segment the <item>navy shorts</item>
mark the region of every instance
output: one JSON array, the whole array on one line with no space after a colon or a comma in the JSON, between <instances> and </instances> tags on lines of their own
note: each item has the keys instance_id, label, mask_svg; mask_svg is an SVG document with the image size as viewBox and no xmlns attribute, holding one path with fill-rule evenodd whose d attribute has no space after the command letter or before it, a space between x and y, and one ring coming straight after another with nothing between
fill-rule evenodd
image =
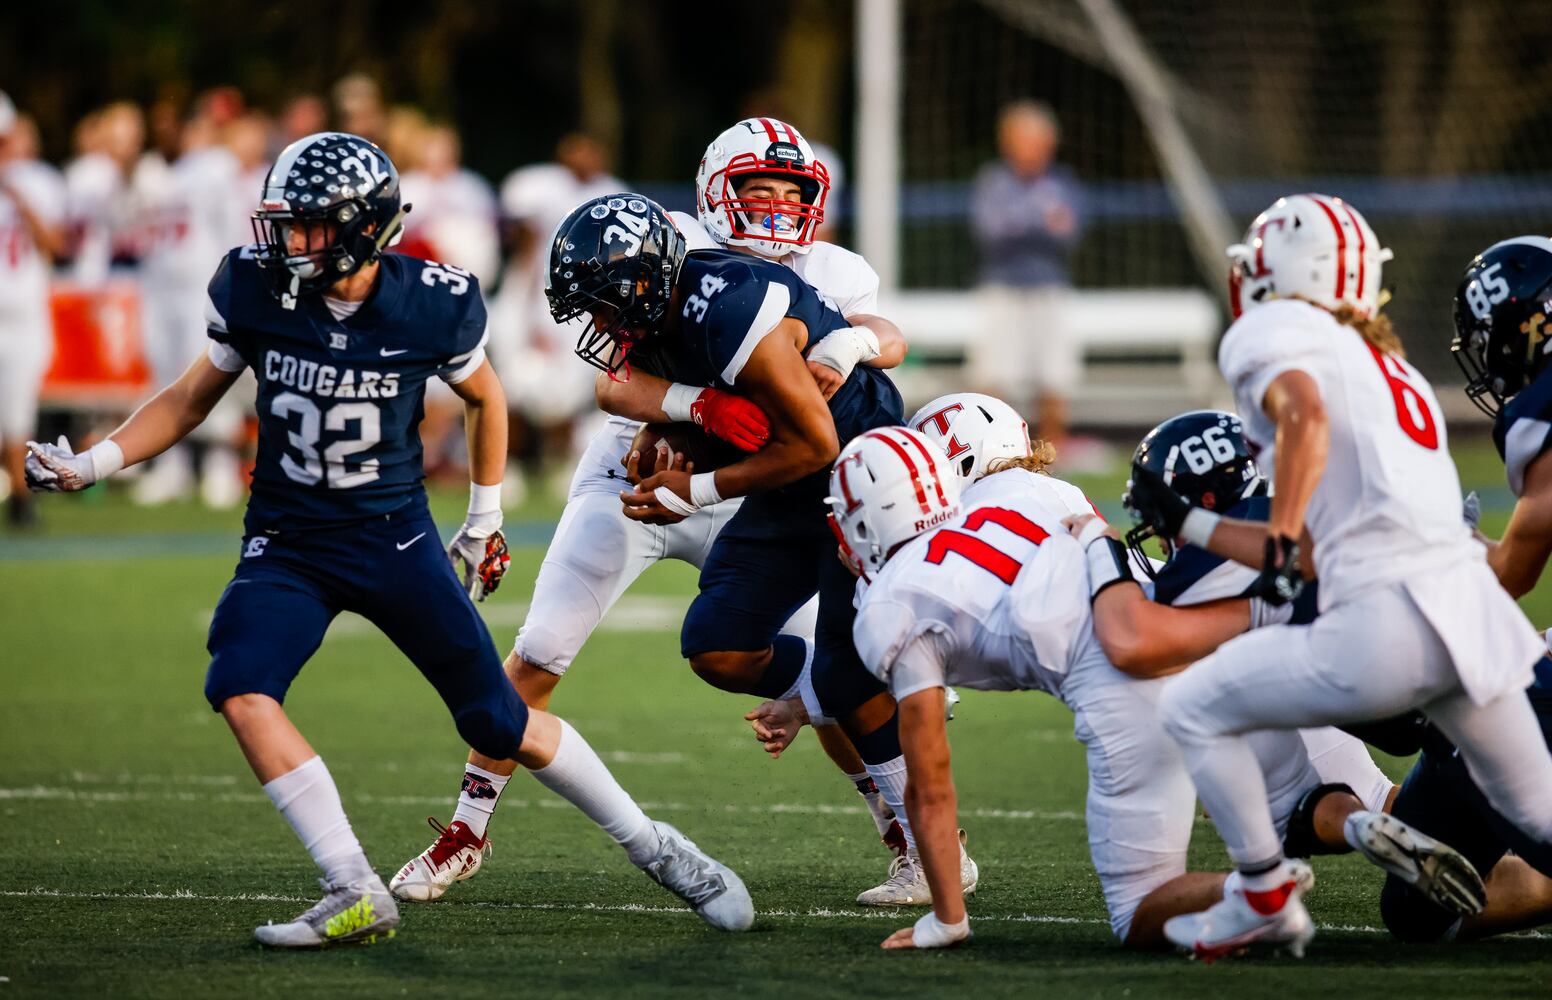
<instances>
[{"instance_id":1,"label":"navy shorts","mask_svg":"<svg viewBox=\"0 0 1552 1000\"><path fill-rule=\"evenodd\" d=\"M432 519L422 503L403 510L342 526L246 536L237 570L221 597L210 627L207 645L211 658L204 693L214 709L235 695L258 693L282 702L292 681L319 646L331 621L342 611L352 611L373 623L413 662L446 703L463 738L480 754L510 760L520 747L528 710L506 677L490 634L455 574Z\"/></svg>"},{"instance_id":2,"label":"navy shorts","mask_svg":"<svg viewBox=\"0 0 1552 1000\"><path fill-rule=\"evenodd\" d=\"M853 645L855 579L838 559L836 541L821 518L816 526L805 522L778 536L770 530L774 523L794 521L780 497L768 494L751 496L718 535L701 570L699 595L692 603L682 626L681 649L685 659L702 652L762 650L770 646L788 619L818 591L819 599L812 680L825 714L836 717L847 714L886 688L863 665Z\"/></svg>"},{"instance_id":3,"label":"navy shorts","mask_svg":"<svg viewBox=\"0 0 1552 1000\"><path fill-rule=\"evenodd\" d=\"M1392 815L1462 853L1485 879L1494 866L1510 849L1542 874L1552 878L1552 845L1531 839L1496 811L1470 778L1464 760L1443 737L1430 730L1429 741L1400 788L1392 809ZM1388 875L1381 896L1381 911L1387 928L1397 937L1407 941L1426 942L1439 940L1457 920L1455 915L1434 904L1406 882ZM1530 695L1548 745L1552 747L1552 692L1531 688Z\"/></svg>"}]
</instances>

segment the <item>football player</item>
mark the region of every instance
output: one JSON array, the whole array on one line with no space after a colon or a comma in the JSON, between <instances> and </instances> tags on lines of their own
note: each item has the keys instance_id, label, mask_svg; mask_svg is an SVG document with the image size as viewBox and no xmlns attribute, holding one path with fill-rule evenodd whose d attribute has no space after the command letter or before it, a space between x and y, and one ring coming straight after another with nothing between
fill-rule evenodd
<instances>
[{"instance_id":1,"label":"football player","mask_svg":"<svg viewBox=\"0 0 1552 1000\"><path fill-rule=\"evenodd\" d=\"M718 534L740 507L739 497L704 508L674 524L651 524L627 518L617 495L626 481L626 458L643 422L613 414L591 442L574 475L564 513L544 559L525 621L506 663L507 672L530 707L547 707L551 694L602 617L638 575L660 558L678 559L700 568ZM697 175L699 218L670 213L690 249L710 249L724 245L778 261L799 275L847 317L867 317L877 310L878 277L860 256L831 244L812 241L812 223L826 200L827 175L799 132L784 123L753 118L726 131L709 145ZM389 884L402 899L431 900L479 870L488 842L488 824L515 764L471 753L452 820L422 854ZM769 435L765 414L744 398L719 390L657 381L662 418L691 422L746 451L759 450ZM862 363L890 368L902 359L906 348L894 325L873 320L880 333L832 334L836 342L810 353L807 367L817 382L830 387L857 363L842 355L870 337L879 338L877 355ZM832 726L819 730L826 749L863 797L881 837L900 850L904 843L892 813L844 734ZM777 643L786 648L811 641L814 609L811 601L789 622ZM768 228L753 227L748 205L778 210ZM652 382L651 376L638 370L634 376L642 385ZM602 391L613 385L601 374Z\"/></svg>"},{"instance_id":2,"label":"football player","mask_svg":"<svg viewBox=\"0 0 1552 1000\"><path fill-rule=\"evenodd\" d=\"M352 610L376 624L411 659L447 704L461 737L486 755L517 760L601 826L640 868L720 929L743 930L753 921L752 903L740 879L669 825L648 820L574 728L541 710L530 711L504 676L497 652L472 602L496 588L508 564L499 496L506 430L503 392L484 354L486 315L475 278L454 267L382 252L399 233L404 213L395 168L381 149L356 135L321 132L286 146L270 171L254 221L256 244L226 254L209 285L206 317L211 345L180 378L149 401L110 437L78 455L67 445L32 445L27 474L34 489L73 492L168 449L197 425L247 367L257 376L262 430L239 564L210 624L206 697L226 720L265 790L325 874L326 896L296 919L256 929L260 943L287 948L370 941L393 933L399 919L395 903L362 853L327 768L281 709L286 691L338 612ZM417 429L426 381L440 377L466 402L472 478L468 517L445 554L426 506Z\"/></svg>"},{"instance_id":3,"label":"football player","mask_svg":"<svg viewBox=\"0 0 1552 1000\"><path fill-rule=\"evenodd\" d=\"M1321 614L1311 625L1274 625L1239 635L1168 683L1159 704L1165 727L1181 746L1195 784L1242 878L1205 912L1174 918L1165 927L1171 940L1204 956L1258 942L1303 946L1315 933L1266 805L1264 782L1244 733L1383 718L1418 707L1457 747L1488 800L1533 840L1552 840L1552 760L1524 691L1546 647L1487 566L1462 519L1458 477L1447 450L1444 422L1430 386L1406 360L1397 335L1377 312L1382 262L1390 257L1361 215L1342 201L1319 194L1282 198L1253 222L1243 244L1231 248L1231 291L1237 317L1220 346L1219 365L1233 390L1252 446L1274 449L1273 497L1267 522L1243 521L1192 506L1149 470L1140 470L1131 490L1136 511L1165 538L1186 541L1260 570L1256 593L1283 601L1298 594L1313 548Z\"/></svg>"},{"instance_id":4,"label":"football player","mask_svg":"<svg viewBox=\"0 0 1552 1000\"><path fill-rule=\"evenodd\" d=\"M11 485L6 517L13 526L30 524L35 512L23 483L27 438L35 432L38 395L55 346L49 314L48 279L53 257L63 249L64 186L52 168L32 158L21 140L22 119L5 93L0 91L0 453Z\"/></svg>"},{"instance_id":5,"label":"football player","mask_svg":"<svg viewBox=\"0 0 1552 1000\"><path fill-rule=\"evenodd\" d=\"M1552 409L1552 379L1545 376L1544 326L1552 294L1552 240L1529 235L1493 244L1470 262L1455 297L1453 354L1467 376L1466 395L1494 420L1494 440L1504 461L1516 503L1502 540L1476 535L1487 547L1488 563L1510 595L1521 596L1537 583L1552 547L1552 462L1543 461L1549 442L1547 415ZM1428 727L1422 740L1422 753L1407 776L1394 807L1395 814L1429 835L1450 840L1488 876L1488 906L1480 915L1463 920L1423 899L1400 879L1388 879L1380 902L1385 925L1401 939L1419 941L1472 938L1552 921L1552 849L1528 837L1491 806L1454 747L1436 728ZM1543 737L1552 743L1552 660L1543 658L1526 693L1540 721Z\"/></svg>"}]
</instances>

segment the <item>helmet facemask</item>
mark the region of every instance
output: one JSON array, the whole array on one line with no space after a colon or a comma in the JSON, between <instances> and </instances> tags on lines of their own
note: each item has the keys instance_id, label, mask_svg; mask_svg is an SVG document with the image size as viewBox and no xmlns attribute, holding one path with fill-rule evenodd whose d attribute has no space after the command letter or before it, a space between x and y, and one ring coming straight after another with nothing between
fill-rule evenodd
<instances>
[{"instance_id":1,"label":"helmet facemask","mask_svg":"<svg viewBox=\"0 0 1552 1000\"><path fill-rule=\"evenodd\" d=\"M746 153L733 158L724 169L713 174L702 196L707 202L706 209L724 216L730 233L726 244L746 247L764 256L778 258L794 251L803 252L812 245L818 227L824 219L824 207L830 184L827 169L820 162L807 163L762 159ZM764 179L789 182L798 185L798 200L751 197L740 194L750 182Z\"/></svg>"}]
</instances>

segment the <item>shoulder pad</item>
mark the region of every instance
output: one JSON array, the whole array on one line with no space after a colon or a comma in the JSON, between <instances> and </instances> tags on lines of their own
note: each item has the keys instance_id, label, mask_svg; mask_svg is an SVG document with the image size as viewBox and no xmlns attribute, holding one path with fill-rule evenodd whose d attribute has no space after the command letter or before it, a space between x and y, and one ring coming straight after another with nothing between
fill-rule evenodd
<instances>
[{"instance_id":1,"label":"shoulder pad","mask_svg":"<svg viewBox=\"0 0 1552 1000\"><path fill-rule=\"evenodd\" d=\"M1537 458L1552 447L1552 369L1545 371L1508 403L1495 421L1493 432L1494 441L1504 461L1509 486L1516 497L1522 493L1526 468Z\"/></svg>"},{"instance_id":2,"label":"shoulder pad","mask_svg":"<svg viewBox=\"0 0 1552 1000\"><path fill-rule=\"evenodd\" d=\"M759 343L788 313L795 298L789 282L799 281L790 270L774 263L755 268L752 261L708 268L705 279L727 282L709 297L709 306L698 324L704 331L706 356L713 369L725 383L732 385Z\"/></svg>"},{"instance_id":3,"label":"shoulder pad","mask_svg":"<svg viewBox=\"0 0 1552 1000\"><path fill-rule=\"evenodd\" d=\"M859 657L871 674L886 682L899 654L921 629L911 607L892 599L887 586L880 588L877 580L865 594L853 624L853 638Z\"/></svg>"}]
</instances>

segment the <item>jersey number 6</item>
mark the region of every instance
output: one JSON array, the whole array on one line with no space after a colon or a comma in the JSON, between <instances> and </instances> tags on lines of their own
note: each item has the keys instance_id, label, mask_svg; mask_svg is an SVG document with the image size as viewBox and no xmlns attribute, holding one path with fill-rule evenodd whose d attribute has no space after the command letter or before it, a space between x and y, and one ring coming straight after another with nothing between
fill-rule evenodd
<instances>
[{"instance_id":1,"label":"jersey number 6","mask_svg":"<svg viewBox=\"0 0 1552 1000\"><path fill-rule=\"evenodd\" d=\"M1439 443L1437 419L1424 398L1412 382L1416 376L1404 362L1364 341L1376 361L1392 395L1400 429L1414 442L1429 450L1437 450Z\"/></svg>"},{"instance_id":2,"label":"jersey number 6","mask_svg":"<svg viewBox=\"0 0 1552 1000\"><path fill-rule=\"evenodd\" d=\"M929 541L926 562L942 565L949 553L956 553L996 576L1006 584L1012 585L1023 564L1006 553L971 533L978 532L988 523L997 524L1037 545L1049 537L1049 533L1032 521L1015 511L1005 508L988 507L975 510L965 518L963 529L941 529Z\"/></svg>"}]
</instances>

